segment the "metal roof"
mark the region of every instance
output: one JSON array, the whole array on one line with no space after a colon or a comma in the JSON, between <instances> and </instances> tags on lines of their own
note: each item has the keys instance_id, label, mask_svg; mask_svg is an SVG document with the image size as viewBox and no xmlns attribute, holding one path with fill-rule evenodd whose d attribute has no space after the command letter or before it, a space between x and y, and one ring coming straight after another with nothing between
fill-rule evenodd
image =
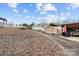
<instances>
[{"instance_id":1,"label":"metal roof","mask_svg":"<svg viewBox=\"0 0 79 59\"><path fill-rule=\"evenodd\" d=\"M4 18L1 18L0 16L0 20L8 21Z\"/></svg>"}]
</instances>

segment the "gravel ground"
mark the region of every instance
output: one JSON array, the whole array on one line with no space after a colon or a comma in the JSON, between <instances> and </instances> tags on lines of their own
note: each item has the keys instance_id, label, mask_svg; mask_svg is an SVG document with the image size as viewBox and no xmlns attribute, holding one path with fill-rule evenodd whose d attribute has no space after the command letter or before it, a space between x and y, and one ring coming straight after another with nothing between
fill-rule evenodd
<instances>
[{"instance_id":1,"label":"gravel ground","mask_svg":"<svg viewBox=\"0 0 79 59\"><path fill-rule=\"evenodd\" d=\"M55 40L64 47L66 51L65 52L67 53L64 53L68 56L79 56L79 41L74 41L73 39L71 40L72 39L69 40L65 38L63 38L57 39L60 37L56 37L56 39Z\"/></svg>"},{"instance_id":2,"label":"gravel ground","mask_svg":"<svg viewBox=\"0 0 79 59\"><path fill-rule=\"evenodd\" d=\"M51 39L52 40L54 40L58 43L64 47L65 55L66 56L79 56L79 41L77 37L74 37L72 40L72 37L68 38L70 37L65 37L61 36L63 37L56 35L51 35L41 32L36 32L47 37Z\"/></svg>"},{"instance_id":3,"label":"gravel ground","mask_svg":"<svg viewBox=\"0 0 79 59\"><path fill-rule=\"evenodd\" d=\"M50 40L49 38L45 36L34 32L35 31L29 30L22 30L14 28L0 28L0 55L3 56L52 56L50 55L57 56L63 56L64 54L64 48L60 45L54 40Z\"/></svg>"}]
</instances>

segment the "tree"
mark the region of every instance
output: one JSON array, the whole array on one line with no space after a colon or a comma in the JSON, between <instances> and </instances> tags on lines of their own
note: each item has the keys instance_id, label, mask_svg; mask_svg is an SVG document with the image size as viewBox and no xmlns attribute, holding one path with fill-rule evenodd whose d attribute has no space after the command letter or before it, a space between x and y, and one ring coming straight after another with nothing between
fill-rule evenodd
<instances>
[{"instance_id":1,"label":"tree","mask_svg":"<svg viewBox=\"0 0 79 59\"><path fill-rule=\"evenodd\" d=\"M21 26L21 24L18 25Z\"/></svg>"},{"instance_id":2,"label":"tree","mask_svg":"<svg viewBox=\"0 0 79 59\"><path fill-rule=\"evenodd\" d=\"M28 26L26 25L28 24L24 23L20 26Z\"/></svg>"},{"instance_id":3,"label":"tree","mask_svg":"<svg viewBox=\"0 0 79 59\"><path fill-rule=\"evenodd\" d=\"M50 26L58 26L52 23L50 23Z\"/></svg>"},{"instance_id":4,"label":"tree","mask_svg":"<svg viewBox=\"0 0 79 59\"><path fill-rule=\"evenodd\" d=\"M36 23L32 22L31 26L36 25L34 24Z\"/></svg>"}]
</instances>

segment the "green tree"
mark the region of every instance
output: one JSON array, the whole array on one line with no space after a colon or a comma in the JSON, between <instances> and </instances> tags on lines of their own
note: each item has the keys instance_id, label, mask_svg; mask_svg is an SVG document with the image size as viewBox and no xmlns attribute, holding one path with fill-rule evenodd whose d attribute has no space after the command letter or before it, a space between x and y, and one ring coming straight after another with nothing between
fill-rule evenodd
<instances>
[{"instance_id":1,"label":"green tree","mask_svg":"<svg viewBox=\"0 0 79 59\"><path fill-rule=\"evenodd\" d=\"M50 26L58 26L52 23L50 23Z\"/></svg>"},{"instance_id":2,"label":"green tree","mask_svg":"<svg viewBox=\"0 0 79 59\"><path fill-rule=\"evenodd\" d=\"M33 23L32 21L31 26L35 25L34 21Z\"/></svg>"},{"instance_id":3,"label":"green tree","mask_svg":"<svg viewBox=\"0 0 79 59\"><path fill-rule=\"evenodd\" d=\"M26 25L28 24L24 23L20 26L28 26Z\"/></svg>"},{"instance_id":4,"label":"green tree","mask_svg":"<svg viewBox=\"0 0 79 59\"><path fill-rule=\"evenodd\" d=\"M21 26L21 24L18 25Z\"/></svg>"}]
</instances>

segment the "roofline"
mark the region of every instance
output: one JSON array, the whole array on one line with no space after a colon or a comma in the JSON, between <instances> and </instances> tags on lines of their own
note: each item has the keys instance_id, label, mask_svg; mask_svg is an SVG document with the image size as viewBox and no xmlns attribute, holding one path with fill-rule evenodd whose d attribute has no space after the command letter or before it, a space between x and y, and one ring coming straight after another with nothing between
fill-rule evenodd
<instances>
[{"instance_id":1,"label":"roofline","mask_svg":"<svg viewBox=\"0 0 79 59\"><path fill-rule=\"evenodd\" d=\"M1 20L7 21L7 19L3 18L0 17L0 21Z\"/></svg>"},{"instance_id":2,"label":"roofline","mask_svg":"<svg viewBox=\"0 0 79 59\"><path fill-rule=\"evenodd\" d=\"M78 23L74 23L62 24L60 25L64 25L75 24L79 24L79 21Z\"/></svg>"}]
</instances>

